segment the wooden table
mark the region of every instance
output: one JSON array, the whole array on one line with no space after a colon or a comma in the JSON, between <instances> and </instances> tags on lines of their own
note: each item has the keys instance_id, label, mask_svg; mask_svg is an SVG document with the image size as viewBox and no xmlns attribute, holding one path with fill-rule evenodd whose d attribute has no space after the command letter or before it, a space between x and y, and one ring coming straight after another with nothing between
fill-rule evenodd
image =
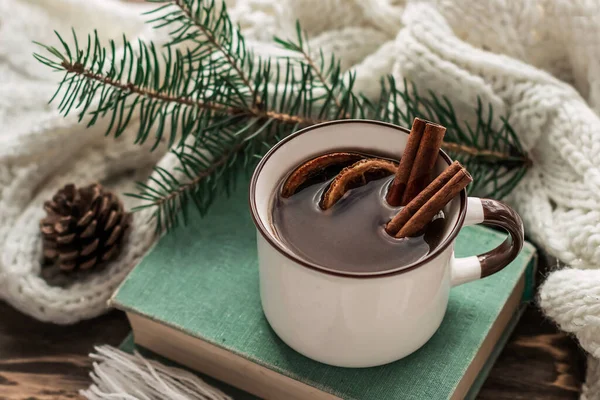
<instances>
[{"instance_id":1,"label":"wooden table","mask_svg":"<svg viewBox=\"0 0 600 400\"><path fill-rule=\"evenodd\" d=\"M118 345L130 330L125 315L117 310L104 316L72 326L58 326L39 322L18 312L5 303L0 302L0 400L33 399L44 400L70 398L78 398L78 390L88 386L91 361L87 355L93 350L93 346L103 344ZM489 400L546 399L577 399L584 376L585 356L574 339L558 331L550 321L546 320L535 306L530 306L523 316L481 390L479 398ZM546 273L546 267L539 269L540 277Z\"/></svg>"}]
</instances>

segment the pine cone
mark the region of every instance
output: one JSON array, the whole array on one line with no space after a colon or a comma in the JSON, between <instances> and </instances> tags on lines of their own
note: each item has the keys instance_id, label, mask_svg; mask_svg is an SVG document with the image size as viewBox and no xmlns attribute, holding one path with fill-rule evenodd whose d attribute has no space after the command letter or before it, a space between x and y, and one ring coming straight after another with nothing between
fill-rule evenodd
<instances>
[{"instance_id":1,"label":"pine cone","mask_svg":"<svg viewBox=\"0 0 600 400\"><path fill-rule=\"evenodd\" d=\"M58 191L51 200L44 203L47 216L40 221L40 227L43 238L43 253L46 260L57 264L63 271L86 270L110 260L118 254L124 236L130 222L130 215L124 211L123 205L116 195L103 189L100 184L94 184L78 189L72 184L68 184Z\"/></svg>"}]
</instances>

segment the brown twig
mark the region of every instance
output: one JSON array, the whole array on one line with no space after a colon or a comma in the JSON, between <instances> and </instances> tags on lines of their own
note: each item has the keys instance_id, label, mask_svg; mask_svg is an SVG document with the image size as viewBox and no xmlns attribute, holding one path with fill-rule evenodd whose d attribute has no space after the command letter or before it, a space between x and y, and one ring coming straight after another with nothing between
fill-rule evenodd
<instances>
[{"instance_id":1,"label":"brown twig","mask_svg":"<svg viewBox=\"0 0 600 400\"><path fill-rule=\"evenodd\" d=\"M442 147L445 151L447 151L469 155L477 157L486 157L493 158L499 160L508 160L517 159L522 161L529 165L531 164L531 160L526 156L513 156L508 153L483 149L479 149L475 147L449 142L443 142Z\"/></svg>"},{"instance_id":2,"label":"brown twig","mask_svg":"<svg viewBox=\"0 0 600 400\"><path fill-rule=\"evenodd\" d=\"M143 96L164 101L195 107L207 110L218 111L233 115L246 115L259 118L273 119L286 124L298 124L307 126L322 122L322 121L306 118L300 116L281 113L271 110L262 110L257 107L246 109L225 106L217 103L209 103L178 96L174 96L148 89L142 88L130 82L124 83L101 74L97 74L84 68L83 64L64 61L61 64L67 73L74 73L83 76L88 79L97 81L116 88Z\"/></svg>"}]
</instances>

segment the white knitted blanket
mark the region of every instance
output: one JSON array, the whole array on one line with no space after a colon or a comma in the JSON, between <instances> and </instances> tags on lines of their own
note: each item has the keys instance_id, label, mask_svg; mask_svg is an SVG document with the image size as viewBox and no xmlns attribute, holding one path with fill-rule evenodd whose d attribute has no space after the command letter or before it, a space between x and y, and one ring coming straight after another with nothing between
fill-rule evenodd
<instances>
[{"instance_id":1,"label":"white knitted blanket","mask_svg":"<svg viewBox=\"0 0 600 400\"><path fill-rule=\"evenodd\" d=\"M376 0L239 0L230 2L230 13L259 51L270 52L272 36L292 37L297 18L310 36L312 48L322 48L325 54L333 52L342 60L342 68L356 70L358 89L371 96L377 92L379 78L387 73L414 81L422 91L430 89L449 98L464 118L476 103L477 96L494 107L495 115L506 115L535 164L508 200L522 215L528 236L569 267L551 274L540 290L540 305L564 330L574 333L591 356L600 358L600 118L600 3L595 0L556 0L520 1L500 0L410 1ZM135 214L133 231L120 257L101 274L90 276L67 288L49 286L39 276L41 247L37 223L43 215L42 203L64 182L87 183L98 179L119 192L132 190L132 174L142 178L164 154L164 150L150 153L147 148L136 146L127 134L116 140L103 138L103 123L86 130L74 117L62 118L48 102L60 78L36 62L30 54L37 50L32 40L56 43L51 36L54 28L65 34L72 27L82 35L97 27L102 37L118 39L124 31L130 39L138 37L160 41L165 32L150 30L140 15L147 5L119 3L115 0L62 0L48 1L0 0L0 295L16 307L38 319L67 324L103 313L110 293L153 242L153 229L145 213ZM583 398L599 398L600 373L598 367L590 368ZM174 161L167 156L159 162L171 169Z\"/></svg>"}]
</instances>

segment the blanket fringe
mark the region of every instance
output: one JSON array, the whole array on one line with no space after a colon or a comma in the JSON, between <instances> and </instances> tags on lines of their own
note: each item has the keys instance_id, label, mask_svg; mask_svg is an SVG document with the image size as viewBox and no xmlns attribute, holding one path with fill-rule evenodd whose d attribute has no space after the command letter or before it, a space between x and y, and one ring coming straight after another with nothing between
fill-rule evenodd
<instances>
[{"instance_id":1,"label":"blanket fringe","mask_svg":"<svg viewBox=\"0 0 600 400\"><path fill-rule=\"evenodd\" d=\"M129 354L110 346L100 346L95 348L96 353L89 355L96 361L93 365L93 370L90 375L94 383L87 389L79 391L81 395L90 400L120 399L125 400L161 400L165 399L180 400L231 400L231 398L219 390L211 386L195 375L180 368L168 367L156 361L147 360L137 352Z\"/></svg>"}]
</instances>

